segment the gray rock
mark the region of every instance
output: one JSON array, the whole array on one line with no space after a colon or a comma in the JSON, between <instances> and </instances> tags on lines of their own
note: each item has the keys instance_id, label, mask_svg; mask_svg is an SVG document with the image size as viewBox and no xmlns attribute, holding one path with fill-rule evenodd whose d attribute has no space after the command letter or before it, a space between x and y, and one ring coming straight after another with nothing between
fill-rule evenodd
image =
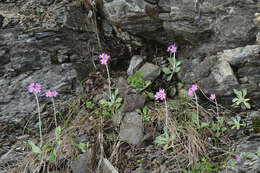
<instances>
[{"instance_id":1,"label":"gray rock","mask_svg":"<svg viewBox=\"0 0 260 173\"><path fill-rule=\"evenodd\" d=\"M103 161L102 161L100 173L118 173L118 172L114 166L105 158L103 158Z\"/></svg>"},{"instance_id":2,"label":"gray rock","mask_svg":"<svg viewBox=\"0 0 260 173\"><path fill-rule=\"evenodd\" d=\"M54 3L54 0L41 0L40 3L42 5L48 6Z\"/></svg>"},{"instance_id":3,"label":"gray rock","mask_svg":"<svg viewBox=\"0 0 260 173\"><path fill-rule=\"evenodd\" d=\"M256 119L260 118L260 112L258 111L253 111L249 113L249 118L253 120L258 120Z\"/></svg>"},{"instance_id":4,"label":"gray rock","mask_svg":"<svg viewBox=\"0 0 260 173\"><path fill-rule=\"evenodd\" d=\"M160 75L161 71L160 67L156 65L150 63L146 63L137 71L142 71L143 73L142 77L144 80L148 80L152 81L154 80Z\"/></svg>"},{"instance_id":5,"label":"gray rock","mask_svg":"<svg viewBox=\"0 0 260 173\"><path fill-rule=\"evenodd\" d=\"M233 87L240 90L245 88L249 91L247 97L250 98L250 103L256 107L260 108L259 91L260 71L259 64L260 66L259 58L257 54L260 50L260 45L251 45L249 46L241 47L234 49L230 49L220 52L216 55L209 56L203 59L186 60L182 61L182 69L178 76L185 85L190 84L197 82L204 92L207 94L215 93L223 101L230 104L233 97Z\"/></svg>"},{"instance_id":6,"label":"gray rock","mask_svg":"<svg viewBox=\"0 0 260 173\"><path fill-rule=\"evenodd\" d=\"M84 153L78 158L72 162L71 167L73 173L92 173L96 172L94 170L94 159L93 157L95 156L93 152L94 151L89 150L88 151Z\"/></svg>"},{"instance_id":7,"label":"gray rock","mask_svg":"<svg viewBox=\"0 0 260 173\"><path fill-rule=\"evenodd\" d=\"M127 70L127 74L130 75L134 74L140 66L144 59L144 57L137 55L135 55L131 58L129 66Z\"/></svg>"},{"instance_id":8,"label":"gray rock","mask_svg":"<svg viewBox=\"0 0 260 173\"><path fill-rule=\"evenodd\" d=\"M260 169L260 157L258 156L259 157L249 158L241 158L241 162L239 163L234 163L236 164L229 163L223 172L223 173L227 172L232 173L241 173L245 172L250 173L258 173ZM260 136L254 135L255 136L251 136L244 139L242 141L239 145L236 146L236 150L235 153L238 153L239 156L242 153L246 153L248 152L256 154L258 147L259 149L260 143Z\"/></svg>"},{"instance_id":9,"label":"gray rock","mask_svg":"<svg viewBox=\"0 0 260 173\"><path fill-rule=\"evenodd\" d=\"M260 32L258 32L256 36L256 41L259 45L260 43Z\"/></svg>"},{"instance_id":10,"label":"gray rock","mask_svg":"<svg viewBox=\"0 0 260 173\"><path fill-rule=\"evenodd\" d=\"M113 117L113 123L116 125L120 124L121 120L125 117L124 116L127 112L131 112L134 111L139 108L140 109L142 109L144 105L146 97L142 95L136 94L127 94L129 95L125 95L123 104L119 109L115 115Z\"/></svg>"},{"instance_id":11,"label":"gray rock","mask_svg":"<svg viewBox=\"0 0 260 173\"><path fill-rule=\"evenodd\" d=\"M131 113L126 113L126 114L121 124L120 129L119 135L121 140L133 145L137 145L143 138L143 127L142 118L138 113L134 112L129 112Z\"/></svg>"},{"instance_id":12,"label":"gray rock","mask_svg":"<svg viewBox=\"0 0 260 173\"><path fill-rule=\"evenodd\" d=\"M128 81L123 78L123 77L119 77L118 82L117 80L116 88L120 89L119 90L119 97L124 98L130 87L127 82Z\"/></svg>"}]
</instances>

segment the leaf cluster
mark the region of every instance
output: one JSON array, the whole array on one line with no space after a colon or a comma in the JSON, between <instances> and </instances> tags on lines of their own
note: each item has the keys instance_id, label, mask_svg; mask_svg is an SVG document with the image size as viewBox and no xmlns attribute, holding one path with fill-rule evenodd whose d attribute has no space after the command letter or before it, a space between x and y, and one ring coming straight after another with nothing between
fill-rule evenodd
<instances>
[{"instance_id":1,"label":"leaf cluster","mask_svg":"<svg viewBox=\"0 0 260 173\"><path fill-rule=\"evenodd\" d=\"M180 68L181 62L181 61L176 60L173 56L172 58L168 58L169 64L170 62L170 67L165 67L161 70L167 75L170 75L167 77L167 81L170 81L172 78L174 73L178 73L180 71L181 67Z\"/></svg>"},{"instance_id":2,"label":"leaf cluster","mask_svg":"<svg viewBox=\"0 0 260 173\"><path fill-rule=\"evenodd\" d=\"M239 104L243 103L247 109L251 109L251 105L247 102L251 99L246 99L245 97L247 94L247 89L243 89L242 91L239 91L235 89L233 89L234 92L236 96L232 101L232 102L238 104L236 105L241 105Z\"/></svg>"},{"instance_id":3,"label":"leaf cluster","mask_svg":"<svg viewBox=\"0 0 260 173\"><path fill-rule=\"evenodd\" d=\"M114 93L111 95L111 99L112 100L108 101L105 99L101 99L99 102L99 104L108 109L104 110L103 110L102 114L106 116L110 116L111 114L114 115L121 105L122 99L123 98L118 97L117 99L117 97L119 93L119 89L116 89Z\"/></svg>"},{"instance_id":4,"label":"leaf cluster","mask_svg":"<svg viewBox=\"0 0 260 173\"><path fill-rule=\"evenodd\" d=\"M142 78L143 74L143 72L142 71L138 71L134 74L130 75L127 79L128 84L135 88L140 92L144 90L150 85L151 85L151 81L146 81Z\"/></svg>"}]
</instances>

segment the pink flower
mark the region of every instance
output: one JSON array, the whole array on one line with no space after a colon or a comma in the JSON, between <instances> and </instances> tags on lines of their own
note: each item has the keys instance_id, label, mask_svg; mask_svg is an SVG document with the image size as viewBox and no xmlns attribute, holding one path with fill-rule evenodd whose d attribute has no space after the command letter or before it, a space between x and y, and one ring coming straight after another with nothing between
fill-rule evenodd
<instances>
[{"instance_id":1,"label":"pink flower","mask_svg":"<svg viewBox=\"0 0 260 173\"><path fill-rule=\"evenodd\" d=\"M177 51L177 47L174 43L174 45L170 45L167 50L167 52L176 53Z\"/></svg>"},{"instance_id":2,"label":"pink flower","mask_svg":"<svg viewBox=\"0 0 260 173\"><path fill-rule=\"evenodd\" d=\"M107 59L104 58L100 60L101 64L102 64L106 65L107 63Z\"/></svg>"},{"instance_id":3,"label":"pink flower","mask_svg":"<svg viewBox=\"0 0 260 173\"><path fill-rule=\"evenodd\" d=\"M155 99L156 100L160 99L161 100L165 100L166 98L165 90L164 89L160 89L159 92L156 92Z\"/></svg>"},{"instance_id":4,"label":"pink flower","mask_svg":"<svg viewBox=\"0 0 260 173\"><path fill-rule=\"evenodd\" d=\"M192 96L193 92L192 88L191 87L188 91L188 95L191 96Z\"/></svg>"},{"instance_id":5,"label":"pink flower","mask_svg":"<svg viewBox=\"0 0 260 173\"><path fill-rule=\"evenodd\" d=\"M197 90L198 90L198 85L197 84L193 84L191 88L194 92Z\"/></svg>"},{"instance_id":6,"label":"pink flower","mask_svg":"<svg viewBox=\"0 0 260 173\"><path fill-rule=\"evenodd\" d=\"M41 92L41 85L38 83L31 83L28 88L28 90L30 93L34 93L37 94Z\"/></svg>"},{"instance_id":7,"label":"pink flower","mask_svg":"<svg viewBox=\"0 0 260 173\"><path fill-rule=\"evenodd\" d=\"M46 97L52 97L53 96L51 91L49 90L45 93Z\"/></svg>"},{"instance_id":8,"label":"pink flower","mask_svg":"<svg viewBox=\"0 0 260 173\"><path fill-rule=\"evenodd\" d=\"M53 97L57 97L58 93L55 89L53 92L52 90L52 95Z\"/></svg>"},{"instance_id":9,"label":"pink flower","mask_svg":"<svg viewBox=\"0 0 260 173\"><path fill-rule=\"evenodd\" d=\"M110 57L108 54L103 53L99 55L99 57L101 60L100 59L101 64L102 64L106 65L108 60Z\"/></svg>"},{"instance_id":10,"label":"pink flower","mask_svg":"<svg viewBox=\"0 0 260 173\"><path fill-rule=\"evenodd\" d=\"M216 95L215 94L211 94L210 97L211 100L215 100L216 99Z\"/></svg>"},{"instance_id":11,"label":"pink flower","mask_svg":"<svg viewBox=\"0 0 260 173\"><path fill-rule=\"evenodd\" d=\"M31 83L28 88L28 90L30 93L34 92L34 87L35 83Z\"/></svg>"},{"instance_id":12,"label":"pink flower","mask_svg":"<svg viewBox=\"0 0 260 173\"><path fill-rule=\"evenodd\" d=\"M58 94L56 90L53 91L49 90L45 93L46 95L46 97L57 97Z\"/></svg>"},{"instance_id":13,"label":"pink flower","mask_svg":"<svg viewBox=\"0 0 260 173\"><path fill-rule=\"evenodd\" d=\"M239 156L236 156L236 160L239 164L241 161L241 160Z\"/></svg>"}]
</instances>

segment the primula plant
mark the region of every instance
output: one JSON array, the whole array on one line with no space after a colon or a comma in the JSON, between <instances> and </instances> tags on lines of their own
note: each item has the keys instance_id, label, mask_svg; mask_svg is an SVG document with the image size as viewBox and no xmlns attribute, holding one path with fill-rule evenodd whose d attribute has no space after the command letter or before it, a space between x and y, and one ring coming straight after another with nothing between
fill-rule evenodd
<instances>
[{"instance_id":1,"label":"primula plant","mask_svg":"<svg viewBox=\"0 0 260 173\"><path fill-rule=\"evenodd\" d=\"M238 105L242 103L244 104L247 109L251 109L251 105L247 102L251 99L246 99L245 97L247 94L247 89L243 89L242 91L239 91L235 89L233 89L234 93L236 94L236 98L233 99L232 102L237 104Z\"/></svg>"},{"instance_id":2,"label":"primula plant","mask_svg":"<svg viewBox=\"0 0 260 173\"><path fill-rule=\"evenodd\" d=\"M112 99L111 86L111 82L110 75L107 63L110 57L108 54L103 53L99 55L100 60L101 64L105 65L106 67L108 77L109 87L109 97L111 101Z\"/></svg>"},{"instance_id":3,"label":"primula plant","mask_svg":"<svg viewBox=\"0 0 260 173\"><path fill-rule=\"evenodd\" d=\"M47 98L51 98L52 100L54 111L55 125L56 129L58 126L57 125L56 110L54 99L56 97L57 97L58 93L55 89L54 91L49 90L45 93L45 95Z\"/></svg>"},{"instance_id":4,"label":"primula plant","mask_svg":"<svg viewBox=\"0 0 260 173\"><path fill-rule=\"evenodd\" d=\"M119 108L121 104L122 100L122 98L118 97L117 97L119 93L119 91L117 88L114 93L113 93L111 97L111 101L108 101L104 99L101 99L99 102L99 104L109 109L103 111L103 113L102 111L103 115L108 116L112 115L110 114L114 115Z\"/></svg>"},{"instance_id":5,"label":"primula plant","mask_svg":"<svg viewBox=\"0 0 260 173\"><path fill-rule=\"evenodd\" d=\"M181 68L180 69L181 61L176 60L175 55L175 54L177 51L177 47L174 43L174 45L170 45L167 50L169 53L170 51L170 58L169 56L168 60L170 64L170 67L165 67L161 70L167 75L170 75L167 77L167 81L170 81L172 78L174 73L175 73L179 72Z\"/></svg>"},{"instance_id":6,"label":"primula plant","mask_svg":"<svg viewBox=\"0 0 260 173\"><path fill-rule=\"evenodd\" d=\"M235 117L237 118L232 118L232 121L229 121L228 124L232 126L231 129L235 129L235 127L238 131L242 125L243 126L245 127L247 125L244 123L240 123L241 119L241 117L239 116Z\"/></svg>"},{"instance_id":7,"label":"primula plant","mask_svg":"<svg viewBox=\"0 0 260 173\"><path fill-rule=\"evenodd\" d=\"M198 91L198 86L197 84L193 84L191 88L189 88L188 93L188 95L192 97L193 95L195 96L196 106L197 113L194 113L193 111L192 116L192 121L195 122L196 126L199 128L200 128L199 117L198 101L198 100L196 93L197 89Z\"/></svg>"},{"instance_id":8,"label":"primula plant","mask_svg":"<svg viewBox=\"0 0 260 173\"><path fill-rule=\"evenodd\" d=\"M38 113L39 123L40 139L40 146L42 146L42 141L43 143L42 136L41 120L40 109L39 102L37 94L41 93L41 88L42 90L41 84L37 83L31 83L28 88L28 90L29 92L34 94L36 99ZM33 149L33 146L31 144L33 143L31 142L28 143L32 146Z\"/></svg>"},{"instance_id":9,"label":"primula plant","mask_svg":"<svg viewBox=\"0 0 260 173\"><path fill-rule=\"evenodd\" d=\"M146 106L144 106L143 110L139 109L136 109L136 112L140 114L141 115L142 115L144 123L145 122L149 122L150 120L150 115L152 111Z\"/></svg>"},{"instance_id":10,"label":"primula plant","mask_svg":"<svg viewBox=\"0 0 260 173\"><path fill-rule=\"evenodd\" d=\"M151 81L146 81L142 78L143 72L139 71L135 72L137 73L131 75L127 78L128 84L135 88L140 92L146 89L151 83Z\"/></svg>"},{"instance_id":11,"label":"primula plant","mask_svg":"<svg viewBox=\"0 0 260 173\"><path fill-rule=\"evenodd\" d=\"M164 134L161 135L156 137L155 142L154 140L155 144L156 144L163 147L164 150L167 150L169 147L170 142L174 139L174 137L169 135L168 130L168 129L166 126L163 128Z\"/></svg>"}]
</instances>

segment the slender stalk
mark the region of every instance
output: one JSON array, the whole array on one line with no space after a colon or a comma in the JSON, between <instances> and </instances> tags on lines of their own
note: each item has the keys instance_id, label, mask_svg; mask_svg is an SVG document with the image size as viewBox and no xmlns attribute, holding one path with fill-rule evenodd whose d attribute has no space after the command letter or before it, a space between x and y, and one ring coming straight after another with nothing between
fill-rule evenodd
<instances>
[{"instance_id":1,"label":"slender stalk","mask_svg":"<svg viewBox=\"0 0 260 173\"><path fill-rule=\"evenodd\" d=\"M197 121L199 126L200 126L199 119L199 113L198 109L199 111L198 106L198 99L196 93L194 92L196 102L196 106L197 116Z\"/></svg>"},{"instance_id":2,"label":"slender stalk","mask_svg":"<svg viewBox=\"0 0 260 173\"><path fill-rule=\"evenodd\" d=\"M107 64L104 66L106 66L107 74L108 74L109 88L109 95L111 102L112 100L111 87L111 83L109 70Z\"/></svg>"},{"instance_id":3,"label":"slender stalk","mask_svg":"<svg viewBox=\"0 0 260 173\"><path fill-rule=\"evenodd\" d=\"M56 109L54 99L52 96L52 101L54 110L55 124L57 130L57 124L56 113Z\"/></svg>"},{"instance_id":4,"label":"slender stalk","mask_svg":"<svg viewBox=\"0 0 260 173\"><path fill-rule=\"evenodd\" d=\"M36 93L34 93L34 94L36 98L38 111L39 124L40 136L40 146L42 146L42 140L43 142L42 138L42 134L41 123L40 108L38 98Z\"/></svg>"},{"instance_id":5,"label":"slender stalk","mask_svg":"<svg viewBox=\"0 0 260 173\"><path fill-rule=\"evenodd\" d=\"M165 97L165 101L166 115L166 126L168 129L168 108L166 99Z\"/></svg>"},{"instance_id":6,"label":"slender stalk","mask_svg":"<svg viewBox=\"0 0 260 173\"><path fill-rule=\"evenodd\" d=\"M176 65L175 52L174 54L174 60L173 58L174 65L173 63L174 69L174 73L176 70Z\"/></svg>"},{"instance_id":7,"label":"slender stalk","mask_svg":"<svg viewBox=\"0 0 260 173\"><path fill-rule=\"evenodd\" d=\"M216 99L215 100L216 108L218 119L219 117L218 104Z\"/></svg>"}]
</instances>

